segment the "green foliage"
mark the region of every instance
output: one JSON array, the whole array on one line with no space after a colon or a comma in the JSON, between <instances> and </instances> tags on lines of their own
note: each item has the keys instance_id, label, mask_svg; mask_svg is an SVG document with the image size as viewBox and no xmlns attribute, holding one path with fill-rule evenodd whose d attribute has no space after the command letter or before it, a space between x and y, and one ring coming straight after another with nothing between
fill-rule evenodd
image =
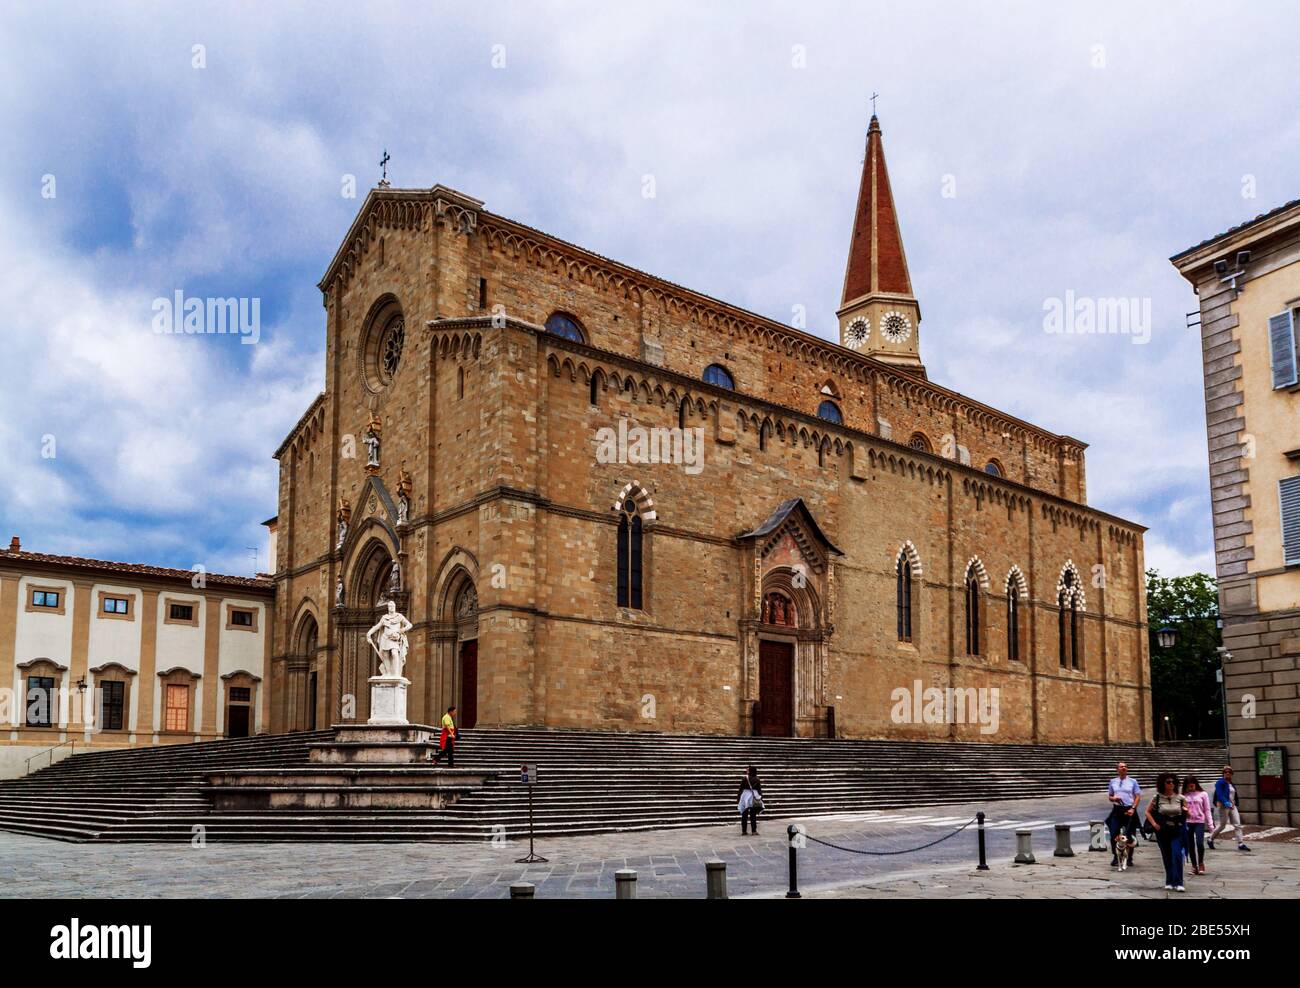
<instances>
[{"instance_id":1,"label":"green foliage","mask_svg":"<svg viewBox=\"0 0 1300 988\"><path fill-rule=\"evenodd\" d=\"M1148 570L1146 576L1151 665L1152 698L1157 740L1165 740L1164 718L1168 716L1173 739L1218 738L1223 736L1220 686L1216 678L1220 660L1216 649L1221 643L1221 634L1217 626L1218 612L1217 584L1212 577L1203 573L1170 578L1161 577L1156 570ZM1172 648L1162 649L1157 642L1157 631L1166 625L1177 630L1177 642Z\"/></svg>"}]
</instances>

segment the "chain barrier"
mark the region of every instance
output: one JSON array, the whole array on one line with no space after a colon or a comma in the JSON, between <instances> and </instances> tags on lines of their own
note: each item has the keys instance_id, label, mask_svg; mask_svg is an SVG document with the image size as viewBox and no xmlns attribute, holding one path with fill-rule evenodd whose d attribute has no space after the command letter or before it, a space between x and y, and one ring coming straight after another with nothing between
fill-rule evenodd
<instances>
[{"instance_id":1,"label":"chain barrier","mask_svg":"<svg viewBox=\"0 0 1300 988\"><path fill-rule=\"evenodd\" d=\"M878 851L850 848L834 844L830 842L821 840L806 833L800 835L805 839L821 845L845 852L873 856L889 856L916 852L936 845L962 832L976 822L977 818L973 816L970 820L951 832L935 840L917 847L898 850Z\"/></svg>"}]
</instances>

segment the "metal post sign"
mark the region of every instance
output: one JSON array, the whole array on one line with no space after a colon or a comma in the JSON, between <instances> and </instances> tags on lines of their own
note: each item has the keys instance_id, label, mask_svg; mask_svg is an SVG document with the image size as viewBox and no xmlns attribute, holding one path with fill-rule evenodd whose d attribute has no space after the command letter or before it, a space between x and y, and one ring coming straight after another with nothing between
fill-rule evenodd
<instances>
[{"instance_id":1,"label":"metal post sign","mask_svg":"<svg viewBox=\"0 0 1300 988\"><path fill-rule=\"evenodd\" d=\"M523 764L520 771L522 784L532 785L536 783L538 766L535 764Z\"/></svg>"}]
</instances>

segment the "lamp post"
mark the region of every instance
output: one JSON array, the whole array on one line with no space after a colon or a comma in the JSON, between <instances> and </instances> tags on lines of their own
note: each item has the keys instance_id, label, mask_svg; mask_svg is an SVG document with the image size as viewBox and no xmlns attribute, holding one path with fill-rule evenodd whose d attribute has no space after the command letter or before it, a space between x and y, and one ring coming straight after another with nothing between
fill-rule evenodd
<instances>
[{"instance_id":1,"label":"lamp post","mask_svg":"<svg viewBox=\"0 0 1300 988\"><path fill-rule=\"evenodd\" d=\"M1158 629L1156 633L1157 644L1163 650L1167 650L1173 647L1177 641L1177 631L1172 625L1165 625ZM1165 741L1170 740L1170 717L1166 714L1163 718L1164 736Z\"/></svg>"},{"instance_id":2,"label":"lamp post","mask_svg":"<svg viewBox=\"0 0 1300 988\"><path fill-rule=\"evenodd\" d=\"M1219 659L1219 667L1216 671L1216 678L1220 687L1220 693L1223 737L1226 748L1228 737L1225 670L1225 663L1233 658L1226 647L1220 646L1215 649Z\"/></svg>"}]
</instances>

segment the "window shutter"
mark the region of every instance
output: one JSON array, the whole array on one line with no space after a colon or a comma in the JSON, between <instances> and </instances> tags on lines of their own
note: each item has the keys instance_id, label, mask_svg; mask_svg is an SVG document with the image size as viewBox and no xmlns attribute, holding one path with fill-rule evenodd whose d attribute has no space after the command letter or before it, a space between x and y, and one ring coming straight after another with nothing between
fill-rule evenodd
<instances>
[{"instance_id":1,"label":"window shutter","mask_svg":"<svg viewBox=\"0 0 1300 988\"><path fill-rule=\"evenodd\" d=\"M1288 311L1269 317L1270 348L1272 360L1273 382L1274 389L1289 387L1297 383L1297 364L1292 311Z\"/></svg>"},{"instance_id":2,"label":"window shutter","mask_svg":"<svg viewBox=\"0 0 1300 988\"><path fill-rule=\"evenodd\" d=\"M1300 475L1281 479L1279 483L1284 561L1285 565L1300 564Z\"/></svg>"}]
</instances>

